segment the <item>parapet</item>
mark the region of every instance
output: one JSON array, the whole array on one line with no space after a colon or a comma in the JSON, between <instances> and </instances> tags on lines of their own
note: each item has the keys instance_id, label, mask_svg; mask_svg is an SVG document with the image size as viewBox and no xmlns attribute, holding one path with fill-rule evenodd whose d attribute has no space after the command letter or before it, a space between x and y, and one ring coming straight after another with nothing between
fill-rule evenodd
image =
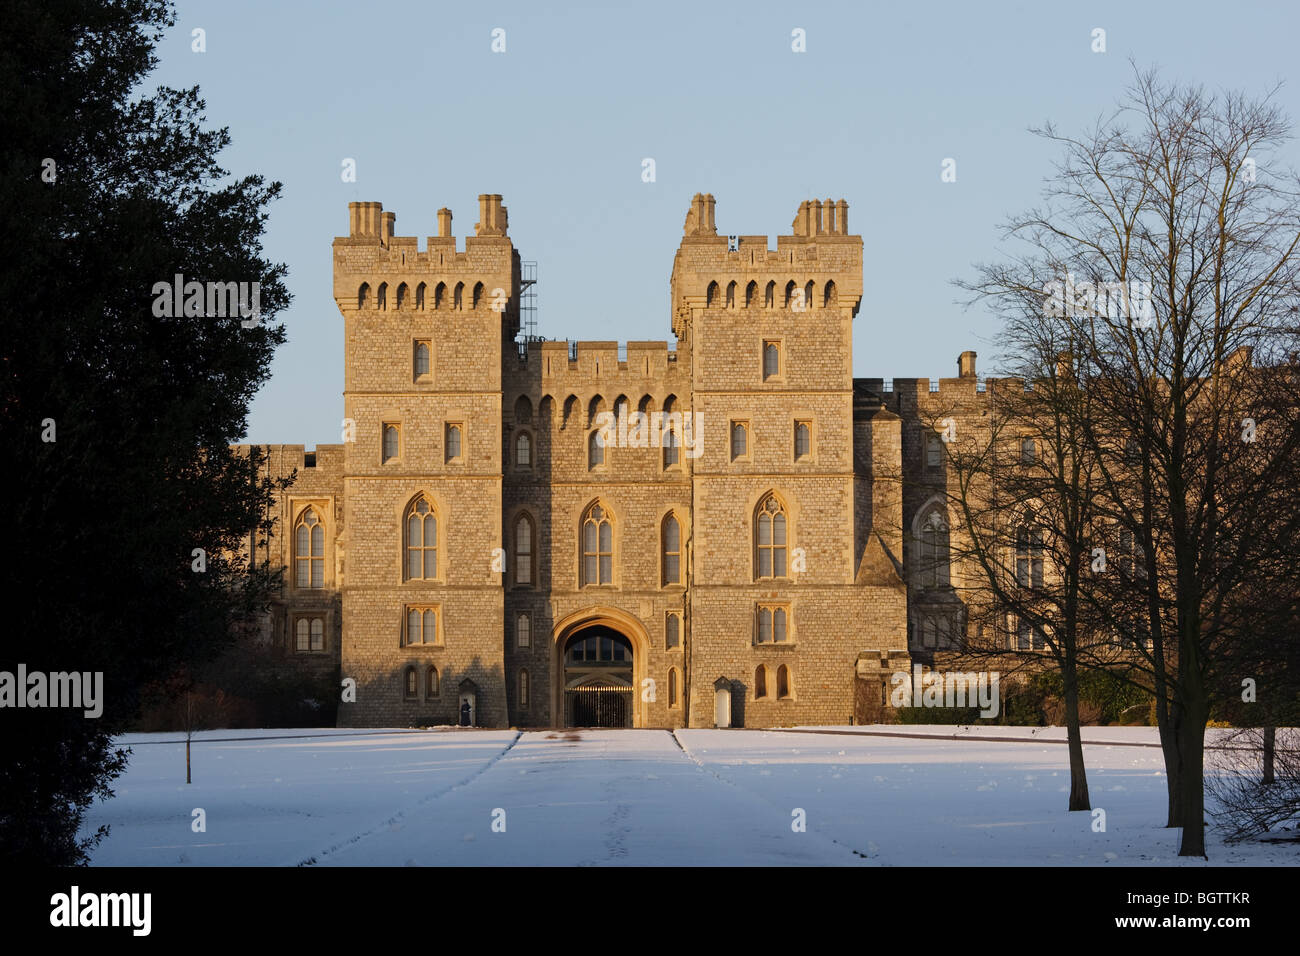
<instances>
[{"instance_id":1,"label":"parapet","mask_svg":"<svg viewBox=\"0 0 1300 956\"><path fill-rule=\"evenodd\" d=\"M687 374L676 350L663 341L631 341L621 345L616 341L541 341L524 343L519 350L519 361L507 365L507 376L517 382L540 382L544 387L580 390L594 386L610 388L668 378L676 382L679 375Z\"/></svg>"}]
</instances>

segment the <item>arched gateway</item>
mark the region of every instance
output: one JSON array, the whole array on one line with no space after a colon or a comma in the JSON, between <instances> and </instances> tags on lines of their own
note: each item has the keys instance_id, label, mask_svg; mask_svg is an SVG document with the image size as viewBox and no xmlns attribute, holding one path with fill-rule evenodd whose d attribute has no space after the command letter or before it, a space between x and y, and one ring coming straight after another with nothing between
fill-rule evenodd
<instances>
[{"instance_id":1,"label":"arched gateway","mask_svg":"<svg viewBox=\"0 0 1300 956\"><path fill-rule=\"evenodd\" d=\"M633 616L612 608L592 608L570 615L556 625L553 635L553 691L552 710L555 725L562 727L645 727L644 703L640 691L643 678L646 640L643 628Z\"/></svg>"}]
</instances>

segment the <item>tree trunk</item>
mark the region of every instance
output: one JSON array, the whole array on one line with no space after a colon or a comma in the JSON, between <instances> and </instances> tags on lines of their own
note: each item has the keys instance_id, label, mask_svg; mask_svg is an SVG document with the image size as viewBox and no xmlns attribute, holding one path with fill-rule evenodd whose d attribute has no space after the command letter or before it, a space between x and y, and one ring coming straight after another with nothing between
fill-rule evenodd
<instances>
[{"instance_id":1,"label":"tree trunk","mask_svg":"<svg viewBox=\"0 0 1300 956\"><path fill-rule=\"evenodd\" d=\"M1263 785L1270 785L1275 782L1274 775L1275 747L1276 728L1271 726L1265 728L1263 734Z\"/></svg>"},{"instance_id":2,"label":"tree trunk","mask_svg":"<svg viewBox=\"0 0 1300 956\"><path fill-rule=\"evenodd\" d=\"M1086 770L1083 757L1079 716L1077 670L1072 655L1067 654L1063 662L1064 699L1071 782L1068 809L1072 811L1091 809L1086 777Z\"/></svg>"},{"instance_id":3,"label":"tree trunk","mask_svg":"<svg viewBox=\"0 0 1300 956\"><path fill-rule=\"evenodd\" d=\"M1185 713L1179 729L1178 738L1182 761L1178 804L1181 811L1182 827L1182 838L1179 851L1180 856L1206 856L1205 844L1203 759L1204 730L1209 710L1198 704Z\"/></svg>"},{"instance_id":4,"label":"tree trunk","mask_svg":"<svg viewBox=\"0 0 1300 956\"><path fill-rule=\"evenodd\" d=\"M190 740L187 735L186 746L186 760L187 784L191 784L191 771L190 748Z\"/></svg>"}]
</instances>

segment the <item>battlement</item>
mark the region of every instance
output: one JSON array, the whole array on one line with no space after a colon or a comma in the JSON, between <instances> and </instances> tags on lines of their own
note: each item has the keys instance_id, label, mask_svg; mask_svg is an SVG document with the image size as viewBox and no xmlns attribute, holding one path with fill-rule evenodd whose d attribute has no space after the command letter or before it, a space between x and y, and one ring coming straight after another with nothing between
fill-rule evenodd
<instances>
[{"instance_id":1,"label":"battlement","mask_svg":"<svg viewBox=\"0 0 1300 956\"><path fill-rule=\"evenodd\" d=\"M976 375L976 352L967 350L958 357L958 377L924 378L854 378L854 387L859 396L875 396L884 407L897 414L902 414L968 407L981 407L987 403L990 395L1024 392L1033 385L1019 378L1009 377L983 379Z\"/></svg>"},{"instance_id":2,"label":"battlement","mask_svg":"<svg viewBox=\"0 0 1300 956\"><path fill-rule=\"evenodd\" d=\"M446 208L437 210L438 235L428 237L425 250L420 250L418 237L395 236L396 213L384 211L380 202L349 202L349 235L334 238L334 295L340 311L460 310L489 309L514 315L517 311L520 266L518 254L507 236L508 214L499 194L479 195L480 212L474 235L465 237L464 251L458 251L452 229L452 212Z\"/></svg>"},{"instance_id":3,"label":"battlement","mask_svg":"<svg viewBox=\"0 0 1300 956\"><path fill-rule=\"evenodd\" d=\"M715 201L711 194L694 195L684 223L684 235L675 258L671 280L674 332L684 339L693 312L712 309L741 310L759 309L800 313L821 310L848 310L850 316L857 315L862 295L862 238L848 233L848 203L844 200L806 200L800 204L789 235L778 235L774 250L767 235L718 236L715 218Z\"/></svg>"},{"instance_id":4,"label":"battlement","mask_svg":"<svg viewBox=\"0 0 1300 956\"><path fill-rule=\"evenodd\" d=\"M664 341L630 341L622 345L615 341L539 341L520 344L517 362L507 362L507 377L515 383L535 382L547 387L580 389L595 385L613 387L667 380L680 381L685 391L689 377L686 358Z\"/></svg>"},{"instance_id":5,"label":"battlement","mask_svg":"<svg viewBox=\"0 0 1300 956\"><path fill-rule=\"evenodd\" d=\"M312 470L320 474L342 474L344 467L345 447L341 444L320 444L311 449L301 444L262 444L258 445L239 444L230 446L239 455L247 457L255 446L266 456L266 467L271 475L288 475L296 469L301 475Z\"/></svg>"}]
</instances>

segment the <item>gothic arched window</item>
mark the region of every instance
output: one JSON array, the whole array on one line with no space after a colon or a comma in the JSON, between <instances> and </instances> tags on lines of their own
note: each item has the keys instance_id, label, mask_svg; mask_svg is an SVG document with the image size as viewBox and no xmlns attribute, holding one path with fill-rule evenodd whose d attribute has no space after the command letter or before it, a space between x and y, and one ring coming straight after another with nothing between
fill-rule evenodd
<instances>
[{"instance_id":1,"label":"gothic arched window","mask_svg":"<svg viewBox=\"0 0 1300 956\"><path fill-rule=\"evenodd\" d=\"M681 584L681 535L680 524L675 515L671 513L664 518L662 525L662 582L663 586Z\"/></svg>"},{"instance_id":2,"label":"gothic arched window","mask_svg":"<svg viewBox=\"0 0 1300 956\"><path fill-rule=\"evenodd\" d=\"M532 520L526 515L520 515L517 521L515 531L515 584L520 585L527 585L533 582L533 568L534 534Z\"/></svg>"},{"instance_id":3,"label":"gothic arched window","mask_svg":"<svg viewBox=\"0 0 1300 956\"><path fill-rule=\"evenodd\" d=\"M612 583L612 518L600 503L593 503L584 515L582 526L582 585L604 585Z\"/></svg>"},{"instance_id":4,"label":"gothic arched window","mask_svg":"<svg viewBox=\"0 0 1300 956\"><path fill-rule=\"evenodd\" d=\"M920 582L923 587L940 587L949 584L948 566L949 558L949 528L941 509L933 508L922 521L919 530L919 562Z\"/></svg>"},{"instance_id":5,"label":"gothic arched window","mask_svg":"<svg viewBox=\"0 0 1300 956\"><path fill-rule=\"evenodd\" d=\"M421 579L429 580L437 578L438 552L438 520L436 511L426 496L421 495L412 502L407 511L406 524L407 579L414 580Z\"/></svg>"},{"instance_id":6,"label":"gothic arched window","mask_svg":"<svg viewBox=\"0 0 1300 956\"><path fill-rule=\"evenodd\" d=\"M324 588L324 529L318 511L313 507L308 507L300 514L295 530L295 539L296 587L312 589Z\"/></svg>"},{"instance_id":7,"label":"gothic arched window","mask_svg":"<svg viewBox=\"0 0 1300 956\"><path fill-rule=\"evenodd\" d=\"M755 515L755 578L781 578L787 575L787 516L785 506L773 495L768 495L759 505Z\"/></svg>"}]
</instances>

